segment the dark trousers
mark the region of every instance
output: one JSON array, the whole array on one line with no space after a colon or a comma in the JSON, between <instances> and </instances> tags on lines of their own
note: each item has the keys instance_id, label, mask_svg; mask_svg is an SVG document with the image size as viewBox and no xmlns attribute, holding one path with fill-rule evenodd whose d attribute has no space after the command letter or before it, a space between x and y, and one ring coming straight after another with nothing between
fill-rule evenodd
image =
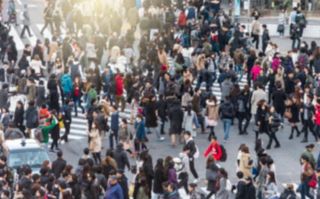
<instances>
[{"instance_id":1,"label":"dark trousers","mask_svg":"<svg viewBox=\"0 0 320 199\"><path fill-rule=\"evenodd\" d=\"M250 123L251 116L250 113L238 113L238 126L239 134L243 134L246 133L248 127ZM243 122L245 119L245 123L243 126Z\"/></svg>"},{"instance_id":2,"label":"dark trousers","mask_svg":"<svg viewBox=\"0 0 320 199\"><path fill-rule=\"evenodd\" d=\"M303 123L303 127L302 131L304 132L304 140L308 140L309 129L314 136L316 141L318 140L318 136L317 136L315 131L314 130L314 125L312 121L310 120L304 120Z\"/></svg>"},{"instance_id":3,"label":"dark trousers","mask_svg":"<svg viewBox=\"0 0 320 199\"><path fill-rule=\"evenodd\" d=\"M97 165L101 163L101 153L99 152L95 153L92 153L93 158L94 160Z\"/></svg>"},{"instance_id":4,"label":"dark trousers","mask_svg":"<svg viewBox=\"0 0 320 199\"><path fill-rule=\"evenodd\" d=\"M47 20L45 20L45 23L43 28L42 28L40 33L43 34L44 31L47 27L49 24L52 33L54 33L53 23L51 21Z\"/></svg>"},{"instance_id":5,"label":"dark trousers","mask_svg":"<svg viewBox=\"0 0 320 199\"><path fill-rule=\"evenodd\" d=\"M71 124L70 122L66 122L64 123L65 131L65 132L63 136L62 135L62 139L66 142L68 142L68 136L70 132L70 128Z\"/></svg>"},{"instance_id":6,"label":"dark trousers","mask_svg":"<svg viewBox=\"0 0 320 199\"><path fill-rule=\"evenodd\" d=\"M263 41L262 44L262 52L265 53L268 43L268 41Z\"/></svg>"},{"instance_id":7,"label":"dark trousers","mask_svg":"<svg viewBox=\"0 0 320 199\"><path fill-rule=\"evenodd\" d=\"M259 49L259 45L260 39L259 35L257 35L253 34L252 36L253 38L252 43L256 43L255 44L256 49Z\"/></svg>"},{"instance_id":8,"label":"dark trousers","mask_svg":"<svg viewBox=\"0 0 320 199\"><path fill-rule=\"evenodd\" d=\"M148 149L147 148L147 147L144 142L140 141L136 139L134 141L134 146L135 152L138 152L139 153L141 149L144 150Z\"/></svg>"},{"instance_id":9,"label":"dark trousers","mask_svg":"<svg viewBox=\"0 0 320 199\"><path fill-rule=\"evenodd\" d=\"M53 139L51 146L51 150L53 150L54 146L57 150L58 148L58 139Z\"/></svg>"},{"instance_id":10,"label":"dark trousers","mask_svg":"<svg viewBox=\"0 0 320 199\"><path fill-rule=\"evenodd\" d=\"M195 179L196 178L197 180L198 176L198 175L195 168L194 162L194 158L192 157L190 158L189 159L189 164L190 170L191 172Z\"/></svg>"},{"instance_id":11,"label":"dark trousers","mask_svg":"<svg viewBox=\"0 0 320 199\"><path fill-rule=\"evenodd\" d=\"M269 135L269 141L267 147L268 148L269 148L273 145L272 144L274 140L276 144L276 146L280 146L280 144L276 136L276 130L272 129L270 129L269 132L268 137Z\"/></svg>"},{"instance_id":12,"label":"dark trousers","mask_svg":"<svg viewBox=\"0 0 320 199\"><path fill-rule=\"evenodd\" d=\"M30 31L30 27L28 25L24 25L22 29L20 37L24 37L25 31L27 31L30 38L32 36Z\"/></svg>"},{"instance_id":13,"label":"dark trousers","mask_svg":"<svg viewBox=\"0 0 320 199\"><path fill-rule=\"evenodd\" d=\"M201 132L204 133L205 131L205 123L204 125L205 121L204 118L201 113L199 114L197 114L197 118L200 126L201 128Z\"/></svg>"},{"instance_id":14,"label":"dark trousers","mask_svg":"<svg viewBox=\"0 0 320 199\"><path fill-rule=\"evenodd\" d=\"M164 129L166 120L163 118L161 118L160 132L161 135L164 135L165 134Z\"/></svg>"},{"instance_id":15,"label":"dark trousers","mask_svg":"<svg viewBox=\"0 0 320 199\"><path fill-rule=\"evenodd\" d=\"M297 38L293 38L292 41L292 49L296 49L295 48L299 49L300 47L301 41L300 37L295 37Z\"/></svg>"},{"instance_id":16,"label":"dark trousers","mask_svg":"<svg viewBox=\"0 0 320 199\"><path fill-rule=\"evenodd\" d=\"M114 141L117 146L118 142L118 131L115 131L111 130L109 137L109 143L110 149L113 149L114 147Z\"/></svg>"}]
</instances>

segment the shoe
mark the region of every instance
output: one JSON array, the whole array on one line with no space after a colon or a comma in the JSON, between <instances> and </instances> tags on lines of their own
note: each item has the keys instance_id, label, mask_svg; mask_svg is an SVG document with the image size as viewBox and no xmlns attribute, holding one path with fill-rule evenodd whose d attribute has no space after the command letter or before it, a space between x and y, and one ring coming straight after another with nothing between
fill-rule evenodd
<instances>
[{"instance_id":1,"label":"shoe","mask_svg":"<svg viewBox=\"0 0 320 199\"><path fill-rule=\"evenodd\" d=\"M159 141L164 141L166 139L164 137L160 137Z\"/></svg>"},{"instance_id":2,"label":"shoe","mask_svg":"<svg viewBox=\"0 0 320 199\"><path fill-rule=\"evenodd\" d=\"M52 149L51 149L48 151L54 153L56 152Z\"/></svg>"},{"instance_id":3,"label":"shoe","mask_svg":"<svg viewBox=\"0 0 320 199\"><path fill-rule=\"evenodd\" d=\"M297 137L299 137L301 133L301 132L298 131L297 133Z\"/></svg>"},{"instance_id":4,"label":"shoe","mask_svg":"<svg viewBox=\"0 0 320 199\"><path fill-rule=\"evenodd\" d=\"M196 184L200 181L198 179L194 179L193 182L195 184Z\"/></svg>"},{"instance_id":5,"label":"shoe","mask_svg":"<svg viewBox=\"0 0 320 199\"><path fill-rule=\"evenodd\" d=\"M271 146L267 146L266 149L269 150L271 149Z\"/></svg>"},{"instance_id":6,"label":"shoe","mask_svg":"<svg viewBox=\"0 0 320 199\"><path fill-rule=\"evenodd\" d=\"M275 148L280 148L280 143L279 145L275 145L274 149Z\"/></svg>"},{"instance_id":7,"label":"shoe","mask_svg":"<svg viewBox=\"0 0 320 199\"><path fill-rule=\"evenodd\" d=\"M306 139L304 139L300 142L303 143L307 143L309 141Z\"/></svg>"},{"instance_id":8,"label":"shoe","mask_svg":"<svg viewBox=\"0 0 320 199\"><path fill-rule=\"evenodd\" d=\"M248 132L246 131L243 132L244 135L248 135Z\"/></svg>"},{"instance_id":9,"label":"shoe","mask_svg":"<svg viewBox=\"0 0 320 199\"><path fill-rule=\"evenodd\" d=\"M288 137L289 140L293 139L293 136L291 134L289 138Z\"/></svg>"}]
</instances>

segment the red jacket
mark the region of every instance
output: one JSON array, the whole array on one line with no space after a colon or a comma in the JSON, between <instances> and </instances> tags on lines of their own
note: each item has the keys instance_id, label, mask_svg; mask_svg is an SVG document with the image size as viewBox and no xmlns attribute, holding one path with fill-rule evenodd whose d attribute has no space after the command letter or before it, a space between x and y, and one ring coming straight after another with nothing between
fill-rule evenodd
<instances>
[{"instance_id":1,"label":"red jacket","mask_svg":"<svg viewBox=\"0 0 320 199\"><path fill-rule=\"evenodd\" d=\"M318 104L316 105L315 106L315 111L314 118L315 116L314 120L315 124L319 126L320 126L320 105Z\"/></svg>"},{"instance_id":2,"label":"red jacket","mask_svg":"<svg viewBox=\"0 0 320 199\"><path fill-rule=\"evenodd\" d=\"M186 26L187 22L187 18L184 11L181 11L178 18L178 25L181 26Z\"/></svg>"},{"instance_id":3,"label":"red jacket","mask_svg":"<svg viewBox=\"0 0 320 199\"><path fill-rule=\"evenodd\" d=\"M118 73L115 77L115 95L118 96L122 96L124 91L124 82L122 76L119 74Z\"/></svg>"},{"instance_id":4,"label":"red jacket","mask_svg":"<svg viewBox=\"0 0 320 199\"><path fill-rule=\"evenodd\" d=\"M211 154L213 156L215 160L220 160L222 155L222 151L220 146L218 142L212 143L212 141L206 150L205 149L204 156L207 158L208 155Z\"/></svg>"}]
</instances>

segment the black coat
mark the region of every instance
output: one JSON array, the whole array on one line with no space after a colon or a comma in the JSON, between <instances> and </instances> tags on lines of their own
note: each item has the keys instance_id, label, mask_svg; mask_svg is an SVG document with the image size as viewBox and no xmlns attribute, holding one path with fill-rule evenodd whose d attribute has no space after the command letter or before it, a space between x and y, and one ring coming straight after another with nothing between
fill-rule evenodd
<instances>
[{"instance_id":1,"label":"black coat","mask_svg":"<svg viewBox=\"0 0 320 199\"><path fill-rule=\"evenodd\" d=\"M30 129L35 128L38 126L38 112L36 108L37 107L28 107L28 109L26 111L26 127Z\"/></svg>"},{"instance_id":2,"label":"black coat","mask_svg":"<svg viewBox=\"0 0 320 199\"><path fill-rule=\"evenodd\" d=\"M14 123L16 127L19 127L23 125L24 117L24 109L22 108L18 109L16 109L14 115Z\"/></svg>"},{"instance_id":3,"label":"black coat","mask_svg":"<svg viewBox=\"0 0 320 199\"><path fill-rule=\"evenodd\" d=\"M145 126L148 127L157 127L157 118L156 111L157 109L156 102L155 102L149 101L151 102L146 103L144 107L145 121Z\"/></svg>"},{"instance_id":4,"label":"black coat","mask_svg":"<svg viewBox=\"0 0 320 199\"><path fill-rule=\"evenodd\" d=\"M52 171L56 178L59 178L66 166L66 160L65 160L61 158L57 158L54 162L53 160L52 167Z\"/></svg>"},{"instance_id":5,"label":"black coat","mask_svg":"<svg viewBox=\"0 0 320 199\"><path fill-rule=\"evenodd\" d=\"M157 194L163 194L164 192L162 185L162 183L166 181L167 178L165 173L164 169L158 168L156 168L154 172L154 177L153 188L153 192Z\"/></svg>"},{"instance_id":6,"label":"black coat","mask_svg":"<svg viewBox=\"0 0 320 199\"><path fill-rule=\"evenodd\" d=\"M51 90L48 99L49 97L49 108L50 110L54 110L59 111L60 108L59 103L59 95L58 91L53 90L52 92Z\"/></svg>"},{"instance_id":7,"label":"black coat","mask_svg":"<svg viewBox=\"0 0 320 199\"><path fill-rule=\"evenodd\" d=\"M279 89L275 90L272 94L273 105L275 108L276 112L280 114L281 115L283 115L285 110L285 106L286 94L282 89Z\"/></svg>"},{"instance_id":8,"label":"black coat","mask_svg":"<svg viewBox=\"0 0 320 199\"><path fill-rule=\"evenodd\" d=\"M40 106L46 103L45 88L44 86L38 86L36 89L36 102L38 106Z\"/></svg>"},{"instance_id":9,"label":"black coat","mask_svg":"<svg viewBox=\"0 0 320 199\"><path fill-rule=\"evenodd\" d=\"M243 181L239 181L236 187L237 189L237 191L235 199L244 199L246 196L246 190L247 186L245 182Z\"/></svg>"},{"instance_id":10,"label":"black coat","mask_svg":"<svg viewBox=\"0 0 320 199\"><path fill-rule=\"evenodd\" d=\"M297 123L301 120L299 120L300 106L296 104L292 104L289 108L290 108L292 114L292 118L289 119L289 122L292 123Z\"/></svg>"},{"instance_id":11,"label":"black coat","mask_svg":"<svg viewBox=\"0 0 320 199\"><path fill-rule=\"evenodd\" d=\"M267 133L268 131L268 113L267 111L262 109L259 107L258 106L257 113L257 122L260 122L259 128L259 132L262 133L262 132Z\"/></svg>"},{"instance_id":12,"label":"black coat","mask_svg":"<svg viewBox=\"0 0 320 199\"><path fill-rule=\"evenodd\" d=\"M59 140L60 138L60 129L58 123L57 123L54 128L50 131L51 137L53 140Z\"/></svg>"},{"instance_id":13,"label":"black coat","mask_svg":"<svg viewBox=\"0 0 320 199\"><path fill-rule=\"evenodd\" d=\"M170 134L180 134L182 130L183 114L184 116L184 114L181 108L180 104L178 104L174 103L171 107L170 105L168 116L169 114L170 124Z\"/></svg>"},{"instance_id":14,"label":"black coat","mask_svg":"<svg viewBox=\"0 0 320 199\"><path fill-rule=\"evenodd\" d=\"M130 164L128 158L128 157L125 150L122 148L118 146L114 153L114 158L117 163L118 169L125 170L126 165L130 170Z\"/></svg>"},{"instance_id":15,"label":"black coat","mask_svg":"<svg viewBox=\"0 0 320 199\"><path fill-rule=\"evenodd\" d=\"M125 199L129 199L129 195L128 184L128 179L124 176L122 176L122 177L118 179L118 182L122 189L123 194L124 198Z\"/></svg>"}]
</instances>

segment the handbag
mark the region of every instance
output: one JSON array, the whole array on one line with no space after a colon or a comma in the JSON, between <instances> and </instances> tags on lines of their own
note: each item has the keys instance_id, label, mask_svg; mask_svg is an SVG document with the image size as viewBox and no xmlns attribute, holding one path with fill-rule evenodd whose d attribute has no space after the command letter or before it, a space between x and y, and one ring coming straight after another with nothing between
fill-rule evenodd
<instances>
[{"instance_id":1,"label":"handbag","mask_svg":"<svg viewBox=\"0 0 320 199\"><path fill-rule=\"evenodd\" d=\"M317 177L315 173L311 176L310 182L309 180L308 185L311 189L312 187L313 189L317 187Z\"/></svg>"},{"instance_id":2,"label":"handbag","mask_svg":"<svg viewBox=\"0 0 320 199\"><path fill-rule=\"evenodd\" d=\"M290 109L286 109L284 113L284 117L288 119L291 119L292 117L292 113Z\"/></svg>"},{"instance_id":3,"label":"handbag","mask_svg":"<svg viewBox=\"0 0 320 199\"><path fill-rule=\"evenodd\" d=\"M284 32L285 27L284 26L283 24L279 24L277 28L277 32L281 33Z\"/></svg>"}]
</instances>

